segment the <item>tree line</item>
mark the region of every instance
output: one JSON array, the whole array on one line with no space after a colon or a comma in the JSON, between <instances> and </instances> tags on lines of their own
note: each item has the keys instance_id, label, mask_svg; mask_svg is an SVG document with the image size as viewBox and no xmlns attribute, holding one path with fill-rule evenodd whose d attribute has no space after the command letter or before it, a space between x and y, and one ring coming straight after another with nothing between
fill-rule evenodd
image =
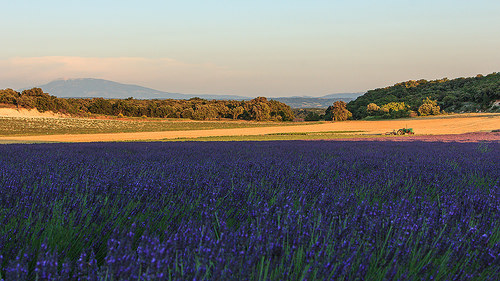
<instances>
[{"instance_id":1,"label":"tree line","mask_svg":"<svg viewBox=\"0 0 500 281\"><path fill-rule=\"evenodd\" d=\"M294 109L294 111L296 118L305 121L322 121L320 120L329 121L345 121L352 118L352 114L346 108L347 104L343 101L339 100L333 103L333 105L329 106L326 110L321 108L298 108Z\"/></svg>"},{"instance_id":2,"label":"tree line","mask_svg":"<svg viewBox=\"0 0 500 281\"><path fill-rule=\"evenodd\" d=\"M469 78L459 78L451 80L446 78L432 81L422 80L412 80L395 84L389 87L371 90L347 104L342 101L337 101L323 113L315 110L302 110L296 113L298 117L307 121L343 121L349 119L378 118L398 118L441 114L445 112L470 112L487 111L500 112L500 108L494 105L500 98L500 74L496 72L485 76L481 75ZM0 104L8 104L28 109L35 108L42 112L49 111L80 116L95 114L136 117L177 118L185 118L197 120L209 120L225 118L262 121L294 121L294 113L289 106L281 102L260 97L247 101L223 100L207 100L196 98L185 100L166 99L162 100L141 100L130 98L122 99L86 98L58 98L45 93L39 87L19 92L10 89L0 90Z\"/></svg>"},{"instance_id":3,"label":"tree line","mask_svg":"<svg viewBox=\"0 0 500 281\"><path fill-rule=\"evenodd\" d=\"M485 76L481 75L468 78L459 78L451 80L446 78L432 81L422 80L412 80L396 84L392 86L368 91L367 93L348 103L347 108L353 115L353 119L361 119L371 116L375 116L383 118L392 118L409 117L419 115L423 115L438 114L443 112L457 112L499 111L499 108L492 106L495 101L500 99L500 73L493 73Z\"/></svg>"},{"instance_id":4,"label":"tree line","mask_svg":"<svg viewBox=\"0 0 500 281\"><path fill-rule=\"evenodd\" d=\"M41 112L50 111L79 116L87 116L91 114L95 114L134 117L177 118L186 118L196 120L209 120L225 118L262 121L292 121L295 117L289 105L273 100L269 100L264 97L260 97L247 101L225 100L206 100L198 98L194 98L187 100L176 100L172 99L158 100L140 100L132 98L122 99L87 98L58 98L42 91L39 87L19 92L10 89L0 90L0 103L30 109L35 108Z\"/></svg>"}]
</instances>

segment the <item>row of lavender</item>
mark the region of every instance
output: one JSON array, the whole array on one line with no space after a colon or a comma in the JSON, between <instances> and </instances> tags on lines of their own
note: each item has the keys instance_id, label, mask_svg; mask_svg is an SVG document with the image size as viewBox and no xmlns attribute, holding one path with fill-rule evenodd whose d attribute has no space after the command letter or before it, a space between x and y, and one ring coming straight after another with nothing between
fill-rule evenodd
<instances>
[{"instance_id":1,"label":"row of lavender","mask_svg":"<svg viewBox=\"0 0 500 281\"><path fill-rule=\"evenodd\" d=\"M0 280L66 280L281 280L354 279L380 280L403 279L496 279L500 270L500 144L496 142L483 143L290 141L282 142L50 144L0 146Z\"/></svg>"}]
</instances>

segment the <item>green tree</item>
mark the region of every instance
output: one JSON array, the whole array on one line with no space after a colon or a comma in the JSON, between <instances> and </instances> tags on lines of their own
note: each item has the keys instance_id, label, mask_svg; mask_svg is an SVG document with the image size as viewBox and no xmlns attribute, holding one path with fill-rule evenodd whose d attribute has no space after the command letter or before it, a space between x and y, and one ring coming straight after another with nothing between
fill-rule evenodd
<instances>
[{"instance_id":1,"label":"green tree","mask_svg":"<svg viewBox=\"0 0 500 281\"><path fill-rule=\"evenodd\" d=\"M269 101L264 97L258 97L256 98L244 103L245 114L244 118L245 117L250 120L254 120L261 121L270 120L271 118L271 109L269 105Z\"/></svg>"},{"instance_id":2,"label":"green tree","mask_svg":"<svg viewBox=\"0 0 500 281\"><path fill-rule=\"evenodd\" d=\"M241 106L239 106L232 108L230 111L230 113L233 119L235 120L237 119L239 115L243 114L244 110L245 109Z\"/></svg>"},{"instance_id":3,"label":"green tree","mask_svg":"<svg viewBox=\"0 0 500 281\"><path fill-rule=\"evenodd\" d=\"M193 118L194 112L193 108L191 107L187 107L183 109L181 113L181 117L184 118L190 119Z\"/></svg>"},{"instance_id":4,"label":"green tree","mask_svg":"<svg viewBox=\"0 0 500 281\"><path fill-rule=\"evenodd\" d=\"M321 118L322 117L318 114L314 112L309 112L304 119L304 121L319 121Z\"/></svg>"},{"instance_id":5,"label":"green tree","mask_svg":"<svg viewBox=\"0 0 500 281\"><path fill-rule=\"evenodd\" d=\"M292 121L295 117L291 107L281 102L273 100L269 100L268 104L271 110L270 114L272 119L280 121Z\"/></svg>"},{"instance_id":6,"label":"green tree","mask_svg":"<svg viewBox=\"0 0 500 281\"><path fill-rule=\"evenodd\" d=\"M95 98L91 100L91 104L88 108L89 112L93 113L94 114L103 114L112 115L113 113L113 107L110 101L106 99L102 98Z\"/></svg>"},{"instance_id":7,"label":"green tree","mask_svg":"<svg viewBox=\"0 0 500 281\"><path fill-rule=\"evenodd\" d=\"M31 89L30 89L22 91L22 95L36 97L47 97L49 96L46 92L45 94L41 88L33 88Z\"/></svg>"},{"instance_id":8,"label":"green tree","mask_svg":"<svg viewBox=\"0 0 500 281\"><path fill-rule=\"evenodd\" d=\"M403 102L391 102L382 106L381 105L381 110L385 111L383 112L399 111L404 110L408 110L410 107Z\"/></svg>"},{"instance_id":9,"label":"green tree","mask_svg":"<svg viewBox=\"0 0 500 281\"><path fill-rule=\"evenodd\" d=\"M437 104L437 101L435 100L431 100L428 96L427 98L423 100L423 104L418 108L418 111L421 116L432 115L439 115L440 113L440 108Z\"/></svg>"},{"instance_id":10,"label":"green tree","mask_svg":"<svg viewBox=\"0 0 500 281\"><path fill-rule=\"evenodd\" d=\"M325 120L340 121L344 121L352 117L352 113L346 108L346 103L342 101L337 101L333 103L333 106L328 107L325 113Z\"/></svg>"},{"instance_id":11,"label":"green tree","mask_svg":"<svg viewBox=\"0 0 500 281\"><path fill-rule=\"evenodd\" d=\"M367 111L370 112L376 112L380 110L380 108L377 104L373 103L371 103L367 105Z\"/></svg>"},{"instance_id":12,"label":"green tree","mask_svg":"<svg viewBox=\"0 0 500 281\"><path fill-rule=\"evenodd\" d=\"M213 119L217 118L218 115L217 110L213 105L207 104L197 104L193 114L192 119L199 120L206 120Z\"/></svg>"},{"instance_id":13,"label":"green tree","mask_svg":"<svg viewBox=\"0 0 500 281\"><path fill-rule=\"evenodd\" d=\"M225 118L228 114L229 116L230 111L229 109L224 102L225 101L217 101L211 106L216 110L217 114L217 119Z\"/></svg>"},{"instance_id":14,"label":"green tree","mask_svg":"<svg viewBox=\"0 0 500 281\"><path fill-rule=\"evenodd\" d=\"M0 90L0 103L7 104L17 105L17 99L18 99L20 95L21 94L9 88L8 89L2 90Z\"/></svg>"}]
</instances>

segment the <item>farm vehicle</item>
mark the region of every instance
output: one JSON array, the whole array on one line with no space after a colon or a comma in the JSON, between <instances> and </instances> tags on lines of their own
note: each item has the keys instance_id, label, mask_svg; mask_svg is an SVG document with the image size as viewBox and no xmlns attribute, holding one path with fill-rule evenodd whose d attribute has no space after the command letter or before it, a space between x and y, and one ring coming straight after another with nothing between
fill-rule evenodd
<instances>
[{"instance_id":1,"label":"farm vehicle","mask_svg":"<svg viewBox=\"0 0 500 281\"><path fill-rule=\"evenodd\" d=\"M414 133L413 128L403 128L396 130L391 131L393 132L388 132L384 134L388 135L406 135L404 134L413 135Z\"/></svg>"}]
</instances>

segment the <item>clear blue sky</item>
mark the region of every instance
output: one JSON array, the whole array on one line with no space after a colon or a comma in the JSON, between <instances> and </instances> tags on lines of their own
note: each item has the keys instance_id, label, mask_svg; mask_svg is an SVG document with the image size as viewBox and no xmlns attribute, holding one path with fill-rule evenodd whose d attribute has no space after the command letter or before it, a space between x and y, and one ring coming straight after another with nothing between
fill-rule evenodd
<instances>
[{"instance_id":1,"label":"clear blue sky","mask_svg":"<svg viewBox=\"0 0 500 281\"><path fill-rule=\"evenodd\" d=\"M174 1L8 1L0 0L1 13L0 20L0 88L18 88L39 85L61 77L74 78L88 77L108 79L124 83L131 83L171 92L277 96L308 95L316 96L339 92L357 92L393 84L402 80L450 78L500 72L500 0L372 1L299 1L295 0L259 1L196 1L192 0Z\"/></svg>"}]
</instances>

